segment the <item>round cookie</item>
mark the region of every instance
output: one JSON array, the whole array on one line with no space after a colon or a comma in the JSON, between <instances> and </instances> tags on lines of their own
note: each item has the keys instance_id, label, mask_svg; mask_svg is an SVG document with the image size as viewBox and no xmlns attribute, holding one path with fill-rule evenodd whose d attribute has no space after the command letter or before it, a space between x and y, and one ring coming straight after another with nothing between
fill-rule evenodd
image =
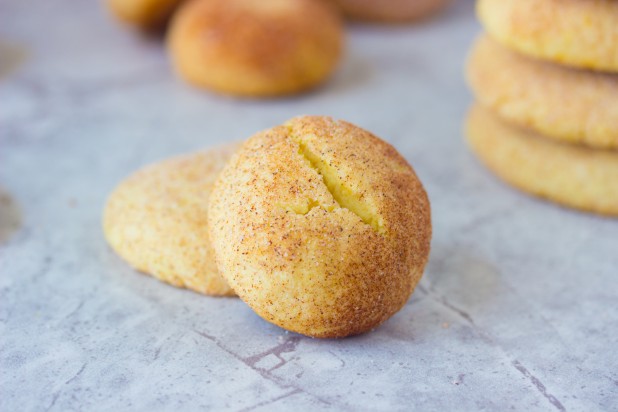
<instances>
[{"instance_id":1,"label":"round cookie","mask_svg":"<svg viewBox=\"0 0 618 412\"><path fill-rule=\"evenodd\" d=\"M507 49L486 36L482 36L477 41L471 52L467 67L467 75L468 81L478 101L511 123L530 128L546 136L574 143L583 143L593 147L611 149L618 149L618 75L573 69L528 57Z\"/></svg>"},{"instance_id":2,"label":"round cookie","mask_svg":"<svg viewBox=\"0 0 618 412\"><path fill-rule=\"evenodd\" d=\"M382 0L378 1L374 0L333 0L346 16L352 19L371 22L400 23L418 20L425 18L434 14L445 7L452 0Z\"/></svg>"},{"instance_id":3,"label":"round cookie","mask_svg":"<svg viewBox=\"0 0 618 412\"><path fill-rule=\"evenodd\" d=\"M110 9L116 17L125 22L141 28L153 28L161 25L166 22L176 8L183 0L108 0L107 2Z\"/></svg>"},{"instance_id":4,"label":"round cookie","mask_svg":"<svg viewBox=\"0 0 618 412\"><path fill-rule=\"evenodd\" d=\"M507 182L524 191L573 208L608 215L618 215L618 151L607 151L556 142L545 138L533 132L507 124L486 109L476 105L470 111L466 126L467 139L472 149L477 155L490 169Z\"/></svg>"},{"instance_id":5,"label":"round cookie","mask_svg":"<svg viewBox=\"0 0 618 412\"><path fill-rule=\"evenodd\" d=\"M425 191L412 169L393 147L366 131L349 123L318 116L307 116L293 119L282 125L256 134L247 141L223 170L213 189L209 211L209 227L219 269L239 296L264 319L288 330L315 337L328 338L349 336L367 331L385 321L403 306L419 281L428 258L431 234L430 207Z\"/></svg>"},{"instance_id":6,"label":"round cookie","mask_svg":"<svg viewBox=\"0 0 618 412\"><path fill-rule=\"evenodd\" d=\"M230 296L235 294L217 270L207 228L207 207L213 184L221 169L239 145L231 144L203 152L170 159L145 167L122 182L109 197L104 211L103 224L105 237L113 249L132 266L161 280L178 287L185 287L204 294Z\"/></svg>"},{"instance_id":7,"label":"round cookie","mask_svg":"<svg viewBox=\"0 0 618 412\"><path fill-rule=\"evenodd\" d=\"M505 45L525 54L571 66L606 71L618 71L618 2L613 0L480 0L477 3L477 13L482 23L491 36Z\"/></svg>"},{"instance_id":8,"label":"round cookie","mask_svg":"<svg viewBox=\"0 0 618 412\"><path fill-rule=\"evenodd\" d=\"M343 42L343 33L341 21L335 9L322 1L308 0L195 0L185 4L173 18L168 38L168 46L176 71L186 80L192 84L226 94L257 97L292 94L312 88L325 80L334 70L340 58Z\"/></svg>"}]
</instances>

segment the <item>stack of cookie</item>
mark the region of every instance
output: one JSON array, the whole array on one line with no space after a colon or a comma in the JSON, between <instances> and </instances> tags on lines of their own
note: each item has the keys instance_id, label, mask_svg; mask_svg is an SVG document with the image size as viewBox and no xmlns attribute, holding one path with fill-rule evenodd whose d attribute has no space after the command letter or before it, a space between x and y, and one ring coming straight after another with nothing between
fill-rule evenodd
<instances>
[{"instance_id":1,"label":"stack of cookie","mask_svg":"<svg viewBox=\"0 0 618 412\"><path fill-rule=\"evenodd\" d=\"M481 36L474 45L467 65L467 78L477 100L467 119L466 134L473 151L493 171L507 182L525 191L573 208L609 215L618 215L618 1L612 0L479 0L477 4L478 15L488 33Z\"/></svg>"}]
</instances>

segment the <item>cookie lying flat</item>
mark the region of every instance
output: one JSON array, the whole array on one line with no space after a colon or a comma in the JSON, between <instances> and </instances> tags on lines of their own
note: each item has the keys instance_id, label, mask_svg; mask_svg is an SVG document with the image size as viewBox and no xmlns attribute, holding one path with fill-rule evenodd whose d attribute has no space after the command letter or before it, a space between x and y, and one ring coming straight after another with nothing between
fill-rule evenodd
<instances>
[{"instance_id":1,"label":"cookie lying flat","mask_svg":"<svg viewBox=\"0 0 618 412\"><path fill-rule=\"evenodd\" d=\"M183 0L108 0L107 4L116 17L125 22L138 27L146 29L153 28L160 26L167 21L175 9Z\"/></svg>"},{"instance_id":2,"label":"cookie lying flat","mask_svg":"<svg viewBox=\"0 0 618 412\"><path fill-rule=\"evenodd\" d=\"M573 69L539 60L530 58L507 49L486 36L482 36L477 41L471 53L467 68L468 81L478 101L512 123L533 129L544 135L574 143L583 143L593 147L604 148L618 148L618 75Z\"/></svg>"},{"instance_id":3,"label":"cookie lying flat","mask_svg":"<svg viewBox=\"0 0 618 412\"><path fill-rule=\"evenodd\" d=\"M432 15L445 7L452 0L345 0L333 0L347 17L357 20L374 22L397 23L407 22L422 19Z\"/></svg>"},{"instance_id":4,"label":"cookie lying flat","mask_svg":"<svg viewBox=\"0 0 618 412\"><path fill-rule=\"evenodd\" d=\"M297 93L311 88L323 82L333 72L340 58L343 42L343 29L338 13L325 2L312 0L195 0L185 4L174 17L168 37L168 46L176 71L190 83L222 93L241 96L273 96Z\"/></svg>"},{"instance_id":5,"label":"cookie lying flat","mask_svg":"<svg viewBox=\"0 0 618 412\"><path fill-rule=\"evenodd\" d=\"M175 158L148 166L134 174L121 183L109 197L104 213L103 226L106 239L114 250L132 266L174 286L183 287L208 295L234 295L233 291L217 271L207 229L207 207L211 190L217 175L238 145L233 144L195 154Z\"/></svg>"},{"instance_id":6,"label":"cookie lying flat","mask_svg":"<svg viewBox=\"0 0 618 412\"><path fill-rule=\"evenodd\" d=\"M479 0L476 5L479 18L491 36L505 45L528 55L576 67L607 71L618 71L618 2L613 0Z\"/></svg>"},{"instance_id":7,"label":"cookie lying flat","mask_svg":"<svg viewBox=\"0 0 618 412\"><path fill-rule=\"evenodd\" d=\"M470 111L466 127L467 138L472 149L489 168L507 182L527 192L573 208L609 215L618 215L618 151L606 151L556 142L545 138L533 132L506 124L495 115L477 105Z\"/></svg>"},{"instance_id":8,"label":"cookie lying flat","mask_svg":"<svg viewBox=\"0 0 618 412\"><path fill-rule=\"evenodd\" d=\"M255 135L247 141L223 170L213 189L209 211L209 226L219 269L240 297L263 318L286 329L315 337L341 337L365 332L385 321L404 305L421 276L428 257L431 233L430 208L426 194L414 171L393 147L364 130L351 124L326 117L299 117Z\"/></svg>"}]
</instances>

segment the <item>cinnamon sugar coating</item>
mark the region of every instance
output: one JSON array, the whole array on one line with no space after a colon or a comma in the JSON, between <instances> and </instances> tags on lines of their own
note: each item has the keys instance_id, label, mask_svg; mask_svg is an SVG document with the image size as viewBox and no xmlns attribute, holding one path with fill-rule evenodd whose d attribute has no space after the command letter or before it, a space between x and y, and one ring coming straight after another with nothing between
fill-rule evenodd
<instances>
[{"instance_id":1,"label":"cinnamon sugar coating","mask_svg":"<svg viewBox=\"0 0 618 412\"><path fill-rule=\"evenodd\" d=\"M214 180L239 144L231 144L203 152L174 158L150 165L135 173L120 184L109 197L104 213L103 224L105 237L112 248L133 267L177 287L185 287L204 294L230 296L235 294L217 270L207 228L207 207Z\"/></svg>"},{"instance_id":2,"label":"cinnamon sugar coating","mask_svg":"<svg viewBox=\"0 0 618 412\"><path fill-rule=\"evenodd\" d=\"M246 142L223 170L213 189L209 211L210 232L220 271L242 299L266 320L289 330L316 337L341 337L362 333L381 324L404 305L422 275L429 253L431 230L429 201L421 184L410 166L393 147L370 133L349 123L318 116L306 116L293 119L284 124L256 134Z\"/></svg>"}]
</instances>

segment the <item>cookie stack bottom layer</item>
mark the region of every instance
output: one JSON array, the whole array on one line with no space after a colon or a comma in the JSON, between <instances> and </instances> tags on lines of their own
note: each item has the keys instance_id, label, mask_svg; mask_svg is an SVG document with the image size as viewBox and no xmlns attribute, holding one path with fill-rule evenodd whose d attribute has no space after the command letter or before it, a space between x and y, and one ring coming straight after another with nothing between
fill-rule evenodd
<instances>
[{"instance_id":1,"label":"cookie stack bottom layer","mask_svg":"<svg viewBox=\"0 0 618 412\"><path fill-rule=\"evenodd\" d=\"M478 157L495 173L507 182L524 191L556 202L566 206L601 214L618 216L618 151L600 150L552 141L532 131L507 124L497 116L476 104L470 111L466 124L466 133L469 144Z\"/></svg>"}]
</instances>

